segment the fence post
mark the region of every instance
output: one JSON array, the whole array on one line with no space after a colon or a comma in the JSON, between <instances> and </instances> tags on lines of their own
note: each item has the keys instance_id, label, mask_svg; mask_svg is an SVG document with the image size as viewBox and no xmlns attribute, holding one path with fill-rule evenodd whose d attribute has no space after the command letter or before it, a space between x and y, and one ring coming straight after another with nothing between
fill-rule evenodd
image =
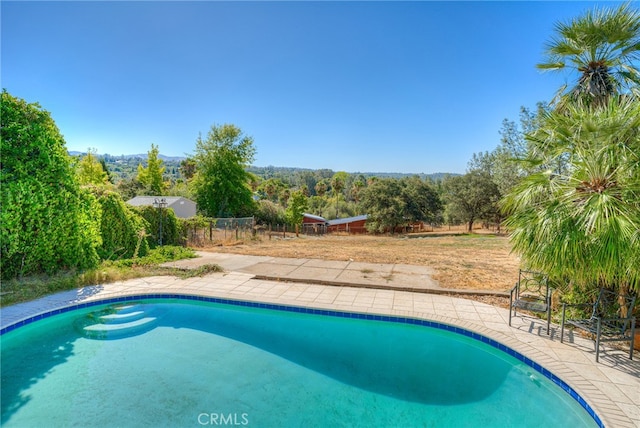
<instances>
[{"instance_id":1,"label":"fence post","mask_svg":"<svg viewBox=\"0 0 640 428\"><path fill-rule=\"evenodd\" d=\"M236 241L240 240L239 239L238 237L239 235L239 227L240 226L236 225L235 232L236 237Z\"/></svg>"},{"instance_id":2,"label":"fence post","mask_svg":"<svg viewBox=\"0 0 640 428\"><path fill-rule=\"evenodd\" d=\"M270 241L272 237L272 225L270 222L268 230L268 235Z\"/></svg>"},{"instance_id":3,"label":"fence post","mask_svg":"<svg viewBox=\"0 0 640 428\"><path fill-rule=\"evenodd\" d=\"M213 223L210 219L209 224L209 237L210 241L213 241L213 237L212 233L213 227Z\"/></svg>"}]
</instances>

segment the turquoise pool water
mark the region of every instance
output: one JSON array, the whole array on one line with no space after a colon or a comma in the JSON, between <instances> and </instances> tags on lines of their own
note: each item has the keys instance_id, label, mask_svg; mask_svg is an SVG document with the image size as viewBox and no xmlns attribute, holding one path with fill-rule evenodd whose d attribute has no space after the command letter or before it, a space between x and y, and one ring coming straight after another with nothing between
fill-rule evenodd
<instances>
[{"instance_id":1,"label":"turquoise pool water","mask_svg":"<svg viewBox=\"0 0 640 428\"><path fill-rule=\"evenodd\" d=\"M57 426L135 427L244 426L264 427L387 426L485 427L598 426L592 417L569 395L536 370L504 352L475 339L440 329L403 323L309 314L260 308L179 300L151 300L133 304L128 302L71 311L29 324L2 335L2 427Z\"/></svg>"}]
</instances>

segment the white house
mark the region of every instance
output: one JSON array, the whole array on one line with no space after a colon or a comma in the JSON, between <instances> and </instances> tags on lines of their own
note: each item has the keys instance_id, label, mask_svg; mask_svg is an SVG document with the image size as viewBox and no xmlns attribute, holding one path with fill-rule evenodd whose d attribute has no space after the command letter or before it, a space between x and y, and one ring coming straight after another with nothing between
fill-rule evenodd
<instances>
[{"instance_id":1,"label":"white house","mask_svg":"<svg viewBox=\"0 0 640 428\"><path fill-rule=\"evenodd\" d=\"M196 215L196 204L195 202L183 197L171 196L137 196L126 202L133 206L151 206L158 207L158 201L164 200L166 203L166 208L171 208L177 217L182 218L189 218Z\"/></svg>"}]
</instances>

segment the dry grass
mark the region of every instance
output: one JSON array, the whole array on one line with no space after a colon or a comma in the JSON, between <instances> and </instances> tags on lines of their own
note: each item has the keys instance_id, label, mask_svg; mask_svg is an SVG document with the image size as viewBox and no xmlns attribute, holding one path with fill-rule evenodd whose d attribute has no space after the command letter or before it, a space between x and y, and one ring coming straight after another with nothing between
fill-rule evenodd
<instances>
[{"instance_id":1,"label":"dry grass","mask_svg":"<svg viewBox=\"0 0 640 428\"><path fill-rule=\"evenodd\" d=\"M358 235L346 236L329 235L321 236L289 235L285 240L281 237L263 238L241 242L231 242L202 249L208 251L252 255L295 258L308 258L330 260L351 260L361 262L403 264L429 266L435 270L434 278L445 288L458 289L508 291L518 278L519 259L511 253L511 245L506 237L488 233L476 233L468 235L448 235L423 233L409 237L371 236Z\"/></svg>"}]
</instances>

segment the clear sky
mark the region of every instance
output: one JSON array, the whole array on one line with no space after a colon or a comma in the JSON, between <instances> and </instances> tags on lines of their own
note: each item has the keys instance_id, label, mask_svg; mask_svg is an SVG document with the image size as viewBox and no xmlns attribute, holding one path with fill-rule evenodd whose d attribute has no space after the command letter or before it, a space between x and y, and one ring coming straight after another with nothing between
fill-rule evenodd
<instances>
[{"instance_id":1,"label":"clear sky","mask_svg":"<svg viewBox=\"0 0 640 428\"><path fill-rule=\"evenodd\" d=\"M537 101L549 101L557 89L574 76L539 72L534 65L543 60L544 45L552 36L555 23L573 18L596 5L618 5L611 2L229 2L75 2L23 2L1 1L1 83L12 95L38 103L52 114L71 151L85 151L90 147L111 155L146 153L154 142L163 155L182 156L193 153L199 132L205 135L213 124L233 123L255 139L255 166L284 166L354 172L403 172L407 173L464 172L473 153L496 148L503 119L517 120L520 106L534 108Z\"/></svg>"}]
</instances>

